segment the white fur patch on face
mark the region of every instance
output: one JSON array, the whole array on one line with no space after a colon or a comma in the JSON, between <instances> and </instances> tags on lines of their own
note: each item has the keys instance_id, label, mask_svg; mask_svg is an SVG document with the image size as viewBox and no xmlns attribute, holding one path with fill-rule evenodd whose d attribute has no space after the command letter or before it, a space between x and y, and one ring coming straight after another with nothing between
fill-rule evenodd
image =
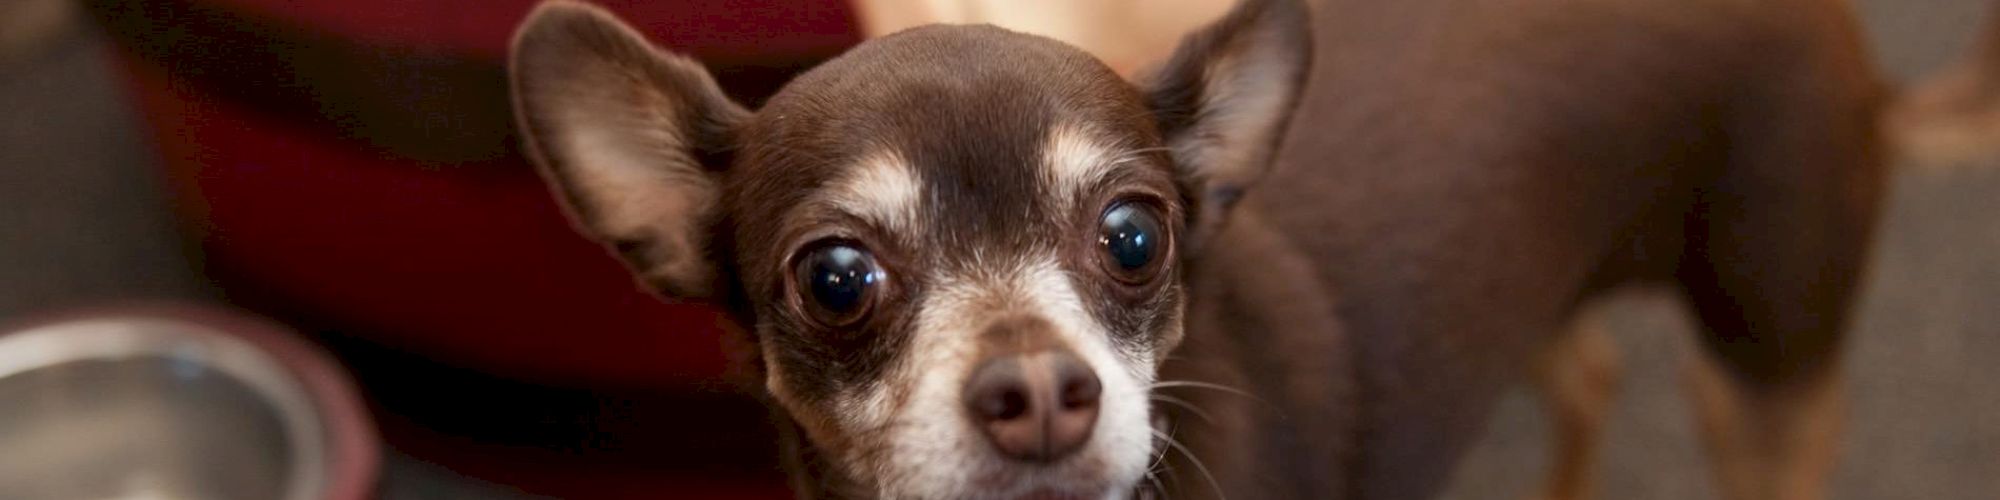
<instances>
[{"instance_id":1,"label":"white fur patch on face","mask_svg":"<svg viewBox=\"0 0 2000 500\"><path fill-rule=\"evenodd\" d=\"M1088 126L1065 123L1052 127L1042 150L1045 179L1056 195L1058 213L1068 213L1075 201L1090 187L1100 182L1111 173L1113 168L1126 161L1138 158L1134 153L1116 142L1106 140Z\"/></svg>"},{"instance_id":2,"label":"white fur patch on face","mask_svg":"<svg viewBox=\"0 0 2000 500\"><path fill-rule=\"evenodd\" d=\"M892 233L907 235L915 225L923 188L914 170L900 154L893 150L883 149L864 156L833 182L821 195L834 209L862 218Z\"/></svg>"},{"instance_id":3,"label":"white fur patch on face","mask_svg":"<svg viewBox=\"0 0 2000 500\"><path fill-rule=\"evenodd\" d=\"M885 498L1013 498L1041 489L1077 487L1106 488L1106 498L1124 498L1143 476L1153 456L1148 390L1157 367L1148 353L1138 360L1113 348L1109 331L1088 311L1072 280L1050 254L955 275L940 276L923 301L907 352L879 384L843 402L842 421L847 428L887 431L882 450L854 450L874 455L877 470L853 471L878 480L876 495ZM1090 442L1076 455L1053 467L1023 466L1000 456L964 415L961 392L967 376L978 362L980 334L992 320L1021 313L1049 320L1065 343L1097 373L1103 388L1099 417Z\"/></svg>"}]
</instances>

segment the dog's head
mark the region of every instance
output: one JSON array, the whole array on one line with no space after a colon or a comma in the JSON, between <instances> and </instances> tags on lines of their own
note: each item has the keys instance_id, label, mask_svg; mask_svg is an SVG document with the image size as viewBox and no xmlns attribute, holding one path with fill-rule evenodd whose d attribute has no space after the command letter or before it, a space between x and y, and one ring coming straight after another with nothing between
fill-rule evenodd
<instances>
[{"instance_id":1,"label":"dog's head","mask_svg":"<svg viewBox=\"0 0 2000 500\"><path fill-rule=\"evenodd\" d=\"M1157 456L1148 394L1159 364L1182 336L1180 269L1243 186L1263 171L1303 79L1309 40L1297 0L1251 0L1214 25L1191 36L1150 82L1135 87L1078 49L1048 39L982 26L929 26L870 41L796 79L754 113L729 100L697 62L660 50L602 10L577 3L551 2L533 13L516 38L511 63L516 109L530 152L582 228L617 251L648 286L671 298L726 303L750 328L768 396L807 438L797 445L818 492L901 498L1115 497L1130 493Z\"/></svg>"}]
</instances>

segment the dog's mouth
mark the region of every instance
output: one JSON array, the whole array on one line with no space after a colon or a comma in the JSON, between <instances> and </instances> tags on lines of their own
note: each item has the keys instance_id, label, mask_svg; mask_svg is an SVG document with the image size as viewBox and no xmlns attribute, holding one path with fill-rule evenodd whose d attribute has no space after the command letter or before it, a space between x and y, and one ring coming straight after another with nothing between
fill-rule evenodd
<instances>
[{"instance_id":1,"label":"dog's mouth","mask_svg":"<svg viewBox=\"0 0 2000 500\"><path fill-rule=\"evenodd\" d=\"M1106 498L1108 492L1097 492L1093 494L1089 494L1066 490L1048 489L1038 489L1016 497L1013 500L1097 500Z\"/></svg>"},{"instance_id":2,"label":"dog's mouth","mask_svg":"<svg viewBox=\"0 0 2000 500\"><path fill-rule=\"evenodd\" d=\"M1104 487L1082 487L1074 488L1052 487L1038 487L1017 495L1003 497L1012 500L1122 500L1144 498L1141 493L1131 490L1123 490Z\"/></svg>"},{"instance_id":3,"label":"dog's mouth","mask_svg":"<svg viewBox=\"0 0 2000 500\"><path fill-rule=\"evenodd\" d=\"M987 492L1000 493L995 497L1016 500L1065 500L1104 499L1110 497L1111 489L1100 481L1083 481L1067 482L1045 481L1022 481L986 489Z\"/></svg>"},{"instance_id":4,"label":"dog's mouth","mask_svg":"<svg viewBox=\"0 0 2000 500\"><path fill-rule=\"evenodd\" d=\"M1134 498L1137 493L1133 484L1121 488L1115 478L1103 475L1093 467L1079 467L1085 464L1068 464L1064 466L1024 470L1018 469L1003 473L992 474L970 483L976 493L1009 500L1097 500Z\"/></svg>"}]
</instances>

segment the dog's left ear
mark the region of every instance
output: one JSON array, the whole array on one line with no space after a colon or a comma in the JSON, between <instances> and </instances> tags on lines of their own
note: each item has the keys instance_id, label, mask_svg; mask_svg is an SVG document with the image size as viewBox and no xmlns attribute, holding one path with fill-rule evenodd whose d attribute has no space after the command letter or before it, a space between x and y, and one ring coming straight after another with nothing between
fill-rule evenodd
<instances>
[{"instance_id":1,"label":"dog's left ear","mask_svg":"<svg viewBox=\"0 0 2000 500\"><path fill-rule=\"evenodd\" d=\"M592 238L616 250L624 262L652 289L672 299L709 300L723 295L730 284L713 244L720 196L719 180L730 164L737 129L750 118L750 112L729 99L706 70L694 60L656 48L646 38L602 8L571 0L547 1L530 14L517 33L509 60L515 108L527 155L536 164L576 223Z\"/></svg>"},{"instance_id":2,"label":"dog's left ear","mask_svg":"<svg viewBox=\"0 0 2000 500\"><path fill-rule=\"evenodd\" d=\"M1205 237L1217 230L1228 210L1246 187L1266 171L1305 81L1311 53L1311 37L1306 8L1299 0L1244 0L1219 21L1185 37L1171 58L1140 84L1179 172L1180 188L1193 204L1188 223L1192 233L1188 241L1199 247Z\"/></svg>"}]
</instances>

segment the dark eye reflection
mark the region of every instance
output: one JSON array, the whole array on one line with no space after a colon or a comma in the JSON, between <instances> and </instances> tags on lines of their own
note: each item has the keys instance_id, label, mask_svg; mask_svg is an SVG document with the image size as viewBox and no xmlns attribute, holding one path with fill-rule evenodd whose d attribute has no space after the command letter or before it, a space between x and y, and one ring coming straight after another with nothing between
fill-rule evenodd
<instances>
[{"instance_id":1,"label":"dark eye reflection","mask_svg":"<svg viewBox=\"0 0 2000 500\"><path fill-rule=\"evenodd\" d=\"M873 259L865 252L851 246L837 244L825 246L813 251L800 262L799 275L805 297L821 316L822 320L832 325L841 325L857 319L868 307L882 274Z\"/></svg>"},{"instance_id":2,"label":"dark eye reflection","mask_svg":"<svg viewBox=\"0 0 2000 500\"><path fill-rule=\"evenodd\" d=\"M1160 221L1142 205L1122 203L1106 211L1101 220L1099 242L1115 271L1130 278L1144 278L1139 273L1146 270L1160 257L1163 233Z\"/></svg>"}]
</instances>

